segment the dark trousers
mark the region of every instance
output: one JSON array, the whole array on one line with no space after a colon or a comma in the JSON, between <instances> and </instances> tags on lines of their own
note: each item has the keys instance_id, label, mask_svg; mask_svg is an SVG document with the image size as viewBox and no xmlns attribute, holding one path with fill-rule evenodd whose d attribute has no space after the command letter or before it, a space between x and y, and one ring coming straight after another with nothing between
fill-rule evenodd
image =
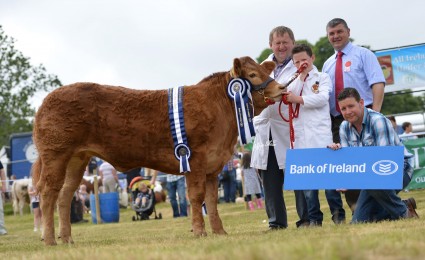
<instances>
[{"instance_id":1,"label":"dark trousers","mask_svg":"<svg viewBox=\"0 0 425 260\"><path fill-rule=\"evenodd\" d=\"M337 224L345 221L345 210L343 209L343 205L340 193L335 190L326 190L325 192L327 200L332 216L332 220ZM344 119L342 115L335 117L331 116L333 140L334 143L340 143L339 128ZM355 208L355 207L360 191L361 190L347 190L345 193L345 198L348 205L353 213Z\"/></svg>"},{"instance_id":2,"label":"dark trousers","mask_svg":"<svg viewBox=\"0 0 425 260\"><path fill-rule=\"evenodd\" d=\"M259 170L262 179L264 191L265 200L266 208L266 212L269 219L269 227L285 228L288 226L287 221L287 213L283 193L284 174L283 170L280 170L277 161L275 153L273 146L269 146L269 152L268 157L267 170Z\"/></svg>"}]
</instances>

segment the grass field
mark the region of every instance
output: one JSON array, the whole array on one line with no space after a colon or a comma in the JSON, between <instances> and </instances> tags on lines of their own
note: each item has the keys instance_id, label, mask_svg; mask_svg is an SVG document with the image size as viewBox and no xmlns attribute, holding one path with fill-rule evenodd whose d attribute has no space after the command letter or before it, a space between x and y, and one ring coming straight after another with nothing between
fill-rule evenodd
<instances>
[{"instance_id":1,"label":"grass field","mask_svg":"<svg viewBox=\"0 0 425 260\"><path fill-rule=\"evenodd\" d=\"M121 209L119 223L102 224L98 225L92 224L90 215L84 216L90 222L72 225L72 232L75 243L70 245L58 241L58 246L46 247L40 240L40 234L33 232L32 215L17 216L7 215L5 220L9 235L0 236L0 259L147 259L425 259L425 253L425 191L412 191L408 193L401 192L401 198L415 197L418 205L418 213L422 218L379 223L352 225L348 224L337 226L333 225L323 191L320 192L321 206L325 219L321 228L295 229L296 213L293 192L285 191L289 222L289 229L266 233L267 227L266 214L263 209L252 212L245 210L244 204L218 204L219 211L228 235L224 236L211 235L208 218L205 218L209 236L201 238L195 238L190 231L191 225L189 218L172 219L171 206L167 203L157 204L157 211L162 213L164 219L133 222L132 217L135 213L129 209Z\"/></svg>"}]
</instances>

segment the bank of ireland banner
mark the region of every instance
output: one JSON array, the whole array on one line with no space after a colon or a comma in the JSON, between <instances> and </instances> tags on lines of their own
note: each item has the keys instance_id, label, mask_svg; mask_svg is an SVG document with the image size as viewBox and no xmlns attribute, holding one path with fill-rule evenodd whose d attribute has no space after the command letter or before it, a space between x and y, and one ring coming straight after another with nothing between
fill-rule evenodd
<instances>
[{"instance_id":1,"label":"bank of ireland banner","mask_svg":"<svg viewBox=\"0 0 425 260\"><path fill-rule=\"evenodd\" d=\"M403 147L397 146L372 146L368 147L345 147L335 151L328 148L297 149L287 150L284 189L289 190L324 189L402 189L403 169L404 162Z\"/></svg>"},{"instance_id":2,"label":"bank of ireland banner","mask_svg":"<svg viewBox=\"0 0 425 260\"><path fill-rule=\"evenodd\" d=\"M406 147L414 156L412 160L413 164L414 172L410 184L405 188L410 190L417 189L421 189L425 188L425 138L420 138L418 139L411 139L403 142Z\"/></svg>"}]
</instances>

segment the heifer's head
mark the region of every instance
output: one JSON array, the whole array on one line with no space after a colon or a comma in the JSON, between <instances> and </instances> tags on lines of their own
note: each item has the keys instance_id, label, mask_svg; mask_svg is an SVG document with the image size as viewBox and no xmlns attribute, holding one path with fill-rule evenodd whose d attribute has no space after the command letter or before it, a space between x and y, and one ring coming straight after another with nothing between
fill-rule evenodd
<instances>
[{"instance_id":1,"label":"heifer's head","mask_svg":"<svg viewBox=\"0 0 425 260\"><path fill-rule=\"evenodd\" d=\"M231 74L232 78L244 78L250 81L252 85L252 95L254 106L254 114L257 115L265 108L271 103L268 101L273 101L277 102L281 100L282 93L284 86L280 85L269 76L275 67L275 63L271 61L262 63L261 65L257 63L249 57L235 58Z\"/></svg>"}]
</instances>

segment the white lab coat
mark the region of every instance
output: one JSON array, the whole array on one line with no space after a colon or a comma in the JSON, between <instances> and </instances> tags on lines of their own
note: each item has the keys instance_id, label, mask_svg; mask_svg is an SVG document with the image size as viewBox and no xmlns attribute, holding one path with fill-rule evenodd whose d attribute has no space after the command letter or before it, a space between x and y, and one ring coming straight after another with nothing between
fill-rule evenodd
<instances>
[{"instance_id":1,"label":"white lab coat","mask_svg":"<svg viewBox=\"0 0 425 260\"><path fill-rule=\"evenodd\" d=\"M267 170L267 163L268 159L269 145L273 145L280 170L285 168L286 154L286 150L290 147L289 132L289 124L282 119L279 114L279 101L274 104L268 107L261 112L258 116L254 117L253 121L256 134L254 141L251 159L251 167L263 170ZM281 73L275 79L279 84L286 84L295 73L297 69L290 60ZM283 104L282 105L281 109L285 118L288 118L288 106ZM270 130L272 134L273 142L270 143L269 138ZM272 61L273 53L265 60L268 61ZM270 76L274 78L274 73L272 72Z\"/></svg>"},{"instance_id":2,"label":"white lab coat","mask_svg":"<svg viewBox=\"0 0 425 260\"><path fill-rule=\"evenodd\" d=\"M317 68L315 66L308 74L308 76L305 82L298 77L295 81L288 86L288 91L289 91L299 96L302 88L302 96L305 103L300 105L299 118L292 119L293 121L295 136L294 148L324 148L333 142L332 139L331 123L329 103L329 93L332 87L332 83L328 74L318 72ZM314 93L313 86L318 81L318 93Z\"/></svg>"}]
</instances>

